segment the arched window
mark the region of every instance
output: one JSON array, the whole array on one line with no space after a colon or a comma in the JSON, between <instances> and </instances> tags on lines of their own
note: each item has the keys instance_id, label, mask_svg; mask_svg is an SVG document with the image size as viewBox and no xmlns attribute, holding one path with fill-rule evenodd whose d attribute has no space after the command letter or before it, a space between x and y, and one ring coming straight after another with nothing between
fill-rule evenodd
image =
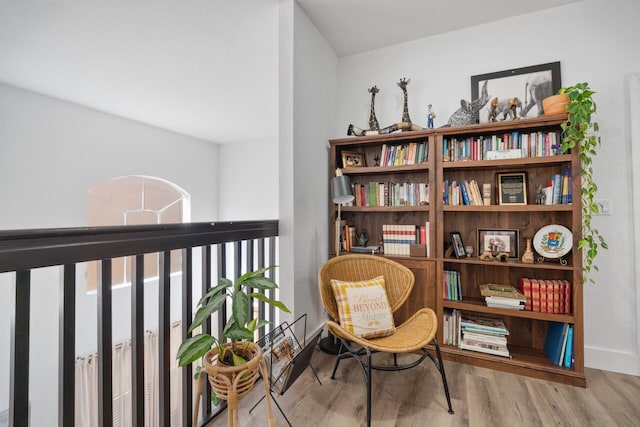
<instances>
[{"instance_id":1,"label":"arched window","mask_svg":"<svg viewBox=\"0 0 640 427\"><path fill-rule=\"evenodd\" d=\"M88 193L88 226L125 225L160 224L190 222L190 197L188 193L178 186L166 180L155 177L133 175L115 178L91 187ZM112 265L113 285L119 285L131 282L131 257L114 259ZM146 254L145 259L145 279L158 276L158 254ZM95 290L97 283L97 263L91 261L88 265L87 290ZM179 256L172 256L171 272L177 272L181 269Z\"/></svg>"}]
</instances>

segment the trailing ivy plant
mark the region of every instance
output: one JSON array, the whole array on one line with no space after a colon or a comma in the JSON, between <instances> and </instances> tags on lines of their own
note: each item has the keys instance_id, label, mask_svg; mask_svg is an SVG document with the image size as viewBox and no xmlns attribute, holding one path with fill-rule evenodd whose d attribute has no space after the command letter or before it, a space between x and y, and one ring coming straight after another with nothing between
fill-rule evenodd
<instances>
[{"instance_id":1,"label":"trailing ivy plant","mask_svg":"<svg viewBox=\"0 0 640 427\"><path fill-rule=\"evenodd\" d=\"M559 93L566 93L569 97L569 102L567 106L568 121L562 124L564 135L562 143L562 151L566 152L577 147L579 151L581 166L582 236L577 247L583 250L584 257L583 274L585 280L594 283L593 278L589 277L590 272L599 270L595 261L599 248L608 249L607 244L597 229L592 226L592 217L600 212L601 206L593 201L598 190L597 185L593 178L593 159L597 154L596 149L600 146L599 127L598 123L592 120L592 116L596 111L596 104L593 98L595 92L590 89L588 83L583 82L560 89Z\"/></svg>"}]
</instances>

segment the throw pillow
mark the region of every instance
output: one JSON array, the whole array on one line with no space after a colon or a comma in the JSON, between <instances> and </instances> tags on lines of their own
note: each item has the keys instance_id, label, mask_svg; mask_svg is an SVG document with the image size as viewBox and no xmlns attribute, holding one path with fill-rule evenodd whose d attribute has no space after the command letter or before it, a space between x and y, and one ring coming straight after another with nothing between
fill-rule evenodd
<instances>
[{"instance_id":1,"label":"throw pillow","mask_svg":"<svg viewBox=\"0 0 640 427\"><path fill-rule=\"evenodd\" d=\"M342 327L346 329L356 336L367 338L383 337L395 333L396 329L394 324L393 315L386 292L384 277L380 276L373 279L355 282L348 282L332 279L331 284L337 304L339 315L339 321Z\"/></svg>"}]
</instances>

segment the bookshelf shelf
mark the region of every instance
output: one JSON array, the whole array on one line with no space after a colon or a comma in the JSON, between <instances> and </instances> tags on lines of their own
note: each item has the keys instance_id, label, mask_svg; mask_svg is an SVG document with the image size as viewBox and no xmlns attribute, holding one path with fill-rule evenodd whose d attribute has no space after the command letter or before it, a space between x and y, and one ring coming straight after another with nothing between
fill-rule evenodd
<instances>
[{"instance_id":1,"label":"bookshelf shelf","mask_svg":"<svg viewBox=\"0 0 640 427\"><path fill-rule=\"evenodd\" d=\"M490 307L486 306L482 299L476 298L463 298L462 301L443 299L443 307L479 313L493 314L503 316L515 317L547 321L553 321L567 323L574 323L575 319L574 316L563 314L541 313L540 312L511 310Z\"/></svg>"},{"instance_id":2,"label":"bookshelf shelf","mask_svg":"<svg viewBox=\"0 0 640 427\"><path fill-rule=\"evenodd\" d=\"M392 224L419 226L429 222L429 256L396 256L381 254L406 265L416 273L416 286L410 299L416 307L431 307L436 313L442 326L451 310L502 319L510 333L507 338L511 359L443 345L443 355L449 359L505 371L585 387L582 291L582 253L577 247L581 235L580 160L577 153L557 154L561 124L567 120L567 115L552 116L459 127L442 128L375 136L342 138L330 141L329 179L342 164L342 152L361 152L365 159L365 167L342 169L343 174L350 176L353 184L363 185L371 182L428 183L430 190L428 206L343 206L342 219L358 233L363 230L370 236L367 245L383 245L382 226ZM571 282L571 315L501 309L486 306L479 290L480 284L491 283L518 286L521 278ZM551 224L559 224L573 231L573 248L564 258L566 265L550 261L527 264L520 261L525 245L525 238L532 238L539 229ZM528 146L522 153L533 153L534 141L547 144L542 152L552 155L484 160L449 161L460 156L452 155L450 144L459 141L495 141L501 138L527 142ZM477 230L518 230L519 255L504 262L479 260ZM569 323L574 326L574 366L570 368L554 366L543 350L549 322ZM491 189L490 205L450 205L443 202L443 190L448 182L475 181L481 189L484 183ZM500 205L496 203L497 173L525 172L527 205ZM426 144L428 156L423 163L388 166L370 166L378 163L385 145ZM535 204L538 186L545 186L554 175L570 172L572 204ZM474 256L467 258L452 258L445 255L452 231L459 232L464 244L474 248ZM450 270L460 271L462 301L446 300L443 286L445 274ZM336 205L328 200L331 226L337 212ZM485 154L479 156L476 142L472 158L488 158ZM443 343L444 331L440 325L437 338ZM336 248L332 241L328 247Z\"/></svg>"},{"instance_id":3,"label":"bookshelf shelf","mask_svg":"<svg viewBox=\"0 0 640 427\"><path fill-rule=\"evenodd\" d=\"M570 265L562 265L558 263L547 262L530 264L519 262L521 261L510 260L505 262L493 261L485 261L481 260L477 257L471 257L467 258L458 259L454 258L447 258L439 259L440 262L451 264L469 264L487 267L508 269L512 268L527 269L552 270L573 271L577 269Z\"/></svg>"},{"instance_id":4,"label":"bookshelf shelf","mask_svg":"<svg viewBox=\"0 0 640 427\"><path fill-rule=\"evenodd\" d=\"M354 212L371 213L378 212L382 213L395 212L428 212L430 209L429 205L422 206L386 206L370 207L348 206L342 206L342 212Z\"/></svg>"}]
</instances>

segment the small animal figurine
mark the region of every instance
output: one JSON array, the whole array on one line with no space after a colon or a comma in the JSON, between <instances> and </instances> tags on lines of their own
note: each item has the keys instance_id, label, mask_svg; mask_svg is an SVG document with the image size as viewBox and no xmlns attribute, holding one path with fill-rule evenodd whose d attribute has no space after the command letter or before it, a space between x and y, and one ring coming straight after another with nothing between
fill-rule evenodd
<instances>
[{"instance_id":1,"label":"small animal figurine","mask_svg":"<svg viewBox=\"0 0 640 427\"><path fill-rule=\"evenodd\" d=\"M490 106L488 120L490 122L495 122L498 112L499 100L500 99L496 97L491 101Z\"/></svg>"},{"instance_id":2,"label":"small animal figurine","mask_svg":"<svg viewBox=\"0 0 640 427\"><path fill-rule=\"evenodd\" d=\"M448 126L461 126L475 124L479 123L479 110L486 105L489 100L489 96L487 90L487 81L485 81L481 90L481 97L468 103L466 100L461 100L461 108L455 111L449 119Z\"/></svg>"}]
</instances>

